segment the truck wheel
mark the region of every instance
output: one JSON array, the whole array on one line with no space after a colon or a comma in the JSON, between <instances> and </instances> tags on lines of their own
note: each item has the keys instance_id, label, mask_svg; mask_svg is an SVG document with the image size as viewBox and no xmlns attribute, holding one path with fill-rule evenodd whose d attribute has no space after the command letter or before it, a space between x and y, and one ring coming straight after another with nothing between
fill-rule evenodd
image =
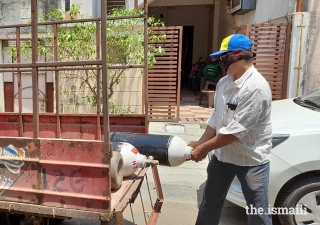
<instances>
[{"instance_id":1,"label":"truck wheel","mask_svg":"<svg viewBox=\"0 0 320 225\"><path fill-rule=\"evenodd\" d=\"M320 219L318 215L320 215L320 177L313 176L308 178L302 179L295 184L291 187L287 189L285 193L283 194L277 207L280 207L290 211L286 215L278 215L280 221L282 225L293 224L291 225L310 224L320 224ZM294 213L290 213L291 209L298 209ZM281 213L286 213L285 211Z\"/></svg>"},{"instance_id":2,"label":"truck wheel","mask_svg":"<svg viewBox=\"0 0 320 225\"><path fill-rule=\"evenodd\" d=\"M123 162L123 158L120 152L113 151L113 156L111 159L110 164L111 182L111 189L118 189L121 187L123 179L123 171L124 167Z\"/></svg>"}]
</instances>

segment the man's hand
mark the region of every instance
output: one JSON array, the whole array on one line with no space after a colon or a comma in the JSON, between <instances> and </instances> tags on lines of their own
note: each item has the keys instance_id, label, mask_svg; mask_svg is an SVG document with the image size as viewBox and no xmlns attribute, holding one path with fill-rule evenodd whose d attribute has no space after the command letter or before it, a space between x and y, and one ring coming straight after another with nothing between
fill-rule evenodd
<instances>
[{"instance_id":1,"label":"man's hand","mask_svg":"<svg viewBox=\"0 0 320 225\"><path fill-rule=\"evenodd\" d=\"M208 153L200 146L202 145L198 146L197 146L191 154L191 160L195 161L196 162L203 161L201 160L205 159Z\"/></svg>"},{"instance_id":2,"label":"man's hand","mask_svg":"<svg viewBox=\"0 0 320 225\"><path fill-rule=\"evenodd\" d=\"M198 142L192 141L187 145L190 146L194 149L196 149L196 147L197 147L201 144L197 141Z\"/></svg>"}]
</instances>

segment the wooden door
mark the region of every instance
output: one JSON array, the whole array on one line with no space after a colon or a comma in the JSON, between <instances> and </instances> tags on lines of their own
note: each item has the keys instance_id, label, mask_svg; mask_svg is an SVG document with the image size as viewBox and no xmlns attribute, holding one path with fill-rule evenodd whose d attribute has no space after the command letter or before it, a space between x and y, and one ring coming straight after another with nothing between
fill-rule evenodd
<instances>
[{"instance_id":1,"label":"wooden door","mask_svg":"<svg viewBox=\"0 0 320 225\"><path fill-rule=\"evenodd\" d=\"M182 37L182 27L161 27L159 28L152 28L152 31L156 34L166 34L166 41L158 41L150 43L151 45L160 46L165 50L165 54L156 56L156 62L153 67L149 69L148 76L148 99L149 121L179 121L180 94L181 72Z\"/></svg>"},{"instance_id":2,"label":"wooden door","mask_svg":"<svg viewBox=\"0 0 320 225\"><path fill-rule=\"evenodd\" d=\"M290 51L291 33L291 24L287 23L281 23L277 24L271 23L265 23L263 24L251 24L240 27L237 31L237 33L241 33L246 35L253 41L253 45L252 49L257 55L254 61L254 65L258 70L266 79L269 83L272 91L273 100L285 99L287 94L288 73L289 55Z\"/></svg>"}]
</instances>

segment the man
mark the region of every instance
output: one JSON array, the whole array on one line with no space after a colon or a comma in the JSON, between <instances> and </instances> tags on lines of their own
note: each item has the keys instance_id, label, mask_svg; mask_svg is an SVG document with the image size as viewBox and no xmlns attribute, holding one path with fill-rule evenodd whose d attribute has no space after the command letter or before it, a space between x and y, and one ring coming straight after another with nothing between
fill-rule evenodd
<instances>
[{"instance_id":1,"label":"man","mask_svg":"<svg viewBox=\"0 0 320 225\"><path fill-rule=\"evenodd\" d=\"M196 225L215 225L219 224L220 216L224 202L229 188L235 176L239 179L247 205L255 208L258 210L264 209L264 213L260 215L248 215L248 225L268 225L272 224L271 217L268 213L268 204L269 162L272 145L271 141L272 137L272 130L270 117L272 97L270 87L268 83L265 79L253 66L253 59L256 55L251 51L252 43L246 36L239 34L235 34L223 39L220 51L214 53L209 56L220 59L220 65L227 75L222 78L217 85L214 103L215 109L208 121L208 125L204 134L197 142L189 143L194 149L191 160L198 162L204 159L208 153L214 150L214 154L207 168L208 176L204 193L203 201L199 209Z\"/></svg>"}]
</instances>

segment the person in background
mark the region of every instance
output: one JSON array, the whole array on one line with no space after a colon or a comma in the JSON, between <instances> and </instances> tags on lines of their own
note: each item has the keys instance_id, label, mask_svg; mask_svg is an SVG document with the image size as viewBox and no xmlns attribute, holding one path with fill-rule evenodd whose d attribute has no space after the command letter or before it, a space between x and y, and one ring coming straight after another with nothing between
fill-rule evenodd
<instances>
[{"instance_id":1,"label":"person in background","mask_svg":"<svg viewBox=\"0 0 320 225\"><path fill-rule=\"evenodd\" d=\"M218 83L218 82L222 75L222 71L218 60L213 60L215 61L209 62L207 59L207 63L203 70L203 77L201 78L200 89L200 90L204 89L207 81L212 81L210 82Z\"/></svg>"},{"instance_id":2,"label":"person in background","mask_svg":"<svg viewBox=\"0 0 320 225\"><path fill-rule=\"evenodd\" d=\"M222 42L220 51L211 54L211 57L219 59L221 68L225 71L227 75L220 79L217 85L214 102L215 108L213 113L209 119L206 130L200 139L196 142L192 142L188 144L194 148L191 159L196 162L203 160L213 149L214 153L207 167L207 179L202 202L199 209L196 225L219 225L220 216L227 193L232 182L236 175L239 180L247 205L258 209L263 207L264 213L255 215L248 215L248 225L272 225L272 219L268 212L269 203L268 198L269 168L270 166L270 154L272 146L272 140L271 107L272 97L270 87L266 80L253 65L253 60L256 54L251 51L252 41L244 35L238 34L234 34L225 38Z\"/></svg>"}]
</instances>

